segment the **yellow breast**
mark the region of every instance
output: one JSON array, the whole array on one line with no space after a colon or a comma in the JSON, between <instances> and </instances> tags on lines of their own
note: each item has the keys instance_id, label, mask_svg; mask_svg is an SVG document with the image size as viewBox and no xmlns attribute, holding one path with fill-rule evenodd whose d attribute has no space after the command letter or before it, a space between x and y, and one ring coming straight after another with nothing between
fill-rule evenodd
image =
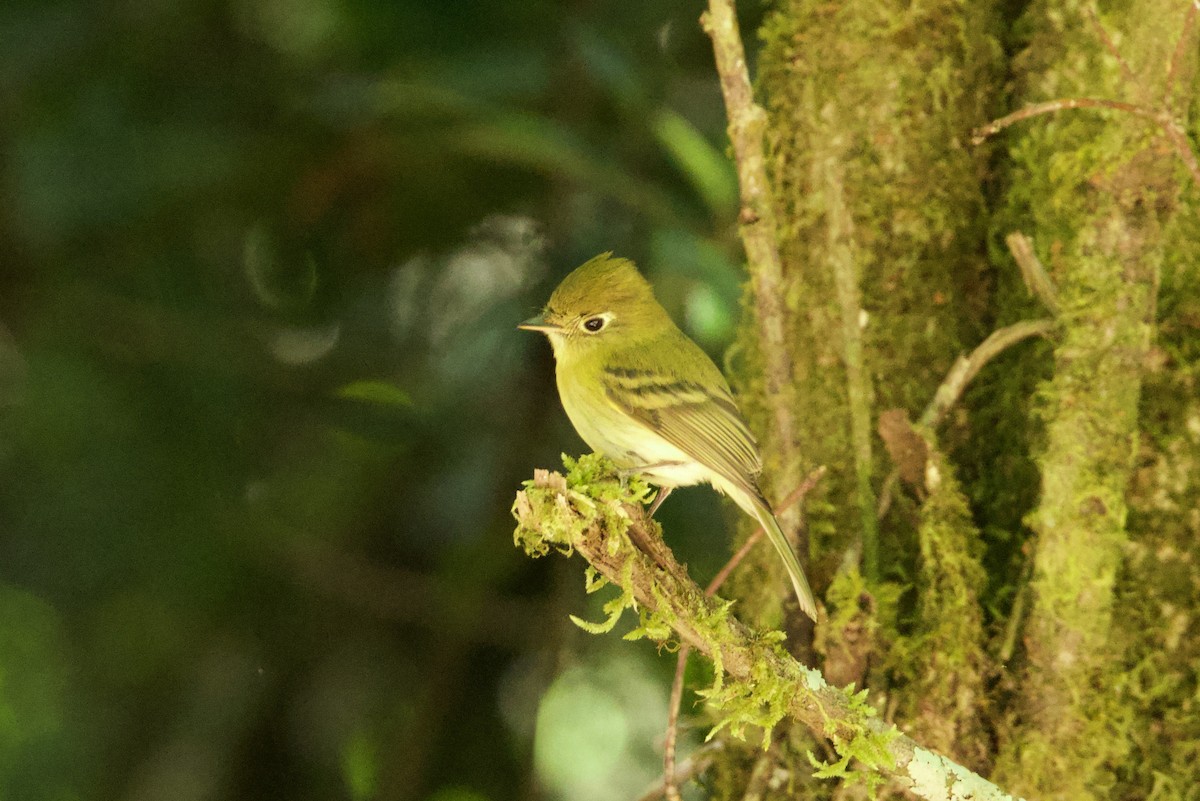
<instances>
[{"instance_id":1,"label":"yellow breast","mask_svg":"<svg viewBox=\"0 0 1200 801\"><path fill-rule=\"evenodd\" d=\"M621 410L604 395L601 383L582 380L559 369L555 375L564 409L579 435L593 450L606 456L622 469L640 469L654 483L666 486L685 486L711 481L711 472L688 455Z\"/></svg>"}]
</instances>

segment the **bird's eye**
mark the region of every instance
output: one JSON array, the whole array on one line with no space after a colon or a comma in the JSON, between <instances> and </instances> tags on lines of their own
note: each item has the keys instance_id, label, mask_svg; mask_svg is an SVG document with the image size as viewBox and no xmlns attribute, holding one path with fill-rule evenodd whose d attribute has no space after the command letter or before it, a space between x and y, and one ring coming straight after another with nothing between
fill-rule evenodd
<instances>
[{"instance_id":1,"label":"bird's eye","mask_svg":"<svg viewBox=\"0 0 1200 801\"><path fill-rule=\"evenodd\" d=\"M606 320L602 317L593 317L584 321L583 326L589 333L597 333L605 326Z\"/></svg>"}]
</instances>

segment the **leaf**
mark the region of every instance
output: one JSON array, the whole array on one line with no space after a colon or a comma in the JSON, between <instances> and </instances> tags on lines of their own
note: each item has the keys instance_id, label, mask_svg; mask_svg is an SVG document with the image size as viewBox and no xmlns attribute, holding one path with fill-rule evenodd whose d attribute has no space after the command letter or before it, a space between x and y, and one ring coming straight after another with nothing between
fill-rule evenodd
<instances>
[{"instance_id":1,"label":"leaf","mask_svg":"<svg viewBox=\"0 0 1200 801\"><path fill-rule=\"evenodd\" d=\"M353 382L337 389L336 396L345 399L362 401L383 406L408 407L412 405L409 395L400 388L389 382L376 379L366 379Z\"/></svg>"},{"instance_id":2,"label":"leaf","mask_svg":"<svg viewBox=\"0 0 1200 801\"><path fill-rule=\"evenodd\" d=\"M680 115L671 111L662 111L654 122L654 133L670 157L689 180L714 214L719 217L731 216L737 204L738 192L735 172L728 158L710 143L690 122Z\"/></svg>"}]
</instances>

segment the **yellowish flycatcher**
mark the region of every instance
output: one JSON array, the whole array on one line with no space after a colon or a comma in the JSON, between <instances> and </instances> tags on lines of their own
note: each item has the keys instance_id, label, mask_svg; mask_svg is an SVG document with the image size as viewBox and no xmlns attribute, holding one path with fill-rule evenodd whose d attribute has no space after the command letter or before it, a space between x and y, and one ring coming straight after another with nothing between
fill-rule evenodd
<instances>
[{"instance_id":1,"label":"yellowish flycatcher","mask_svg":"<svg viewBox=\"0 0 1200 801\"><path fill-rule=\"evenodd\" d=\"M520 324L520 328L547 334L556 358L557 385L565 411L585 443L624 470L640 473L660 488L650 514L674 487L708 482L760 522L785 565L801 609L815 620L816 606L808 581L757 482L762 465L755 439L743 419L723 375L705 353L674 324L632 262L605 253L583 264L561 281L541 315Z\"/></svg>"}]
</instances>

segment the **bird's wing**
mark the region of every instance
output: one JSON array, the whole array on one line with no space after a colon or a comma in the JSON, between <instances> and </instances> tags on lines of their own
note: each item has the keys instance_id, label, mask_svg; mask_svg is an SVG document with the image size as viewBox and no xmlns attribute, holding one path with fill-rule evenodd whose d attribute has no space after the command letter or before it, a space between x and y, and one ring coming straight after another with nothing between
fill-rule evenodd
<instances>
[{"instance_id":1,"label":"bird's wing","mask_svg":"<svg viewBox=\"0 0 1200 801\"><path fill-rule=\"evenodd\" d=\"M757 497L761 497L756 480L761 468L761 461L755 440L722 379L707 386L650 369L608 367L602 372L605 391L610 401L621 410L706 467Z\"/></svg>"}]
</instances>

